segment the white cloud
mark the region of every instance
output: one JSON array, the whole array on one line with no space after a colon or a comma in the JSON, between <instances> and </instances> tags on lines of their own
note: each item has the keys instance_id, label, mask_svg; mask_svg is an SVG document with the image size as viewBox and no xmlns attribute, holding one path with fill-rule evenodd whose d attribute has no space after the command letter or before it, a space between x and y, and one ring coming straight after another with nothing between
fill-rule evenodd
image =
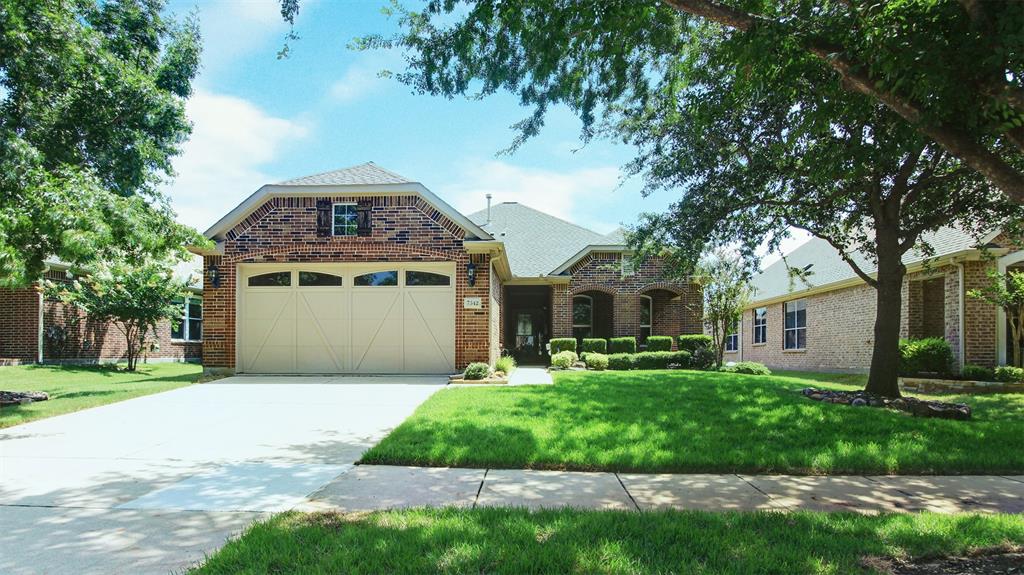
<instances>
[{"instance_id":1,"label":"white cloud","mask_svg":"<svg viewBox=\"0 0 1024 575\"><path fill-rule=\"evenodd\" d=\"M382 87L384 80L378 77L378 71L361 64L354 64L348 68L343 76L330 86L330 95L333 100L343 103L349 103L360 99L374 92Z\"/></svg>"},{"instance_id":2,"label":"white cloud","mask_svg":"<svg viewBox=\"0 0 1024 575\"><path fill-rule=\"evenodd\" d=\"M183 148L183 154L174 160L177 177L166 189L182 223L204 230L259 187L274 179L264 171L266 164L275 160L283 147L306 136L308 132L306 127L292 120L273 117L246 99L200 91L188 102L187 112L194 125L192 137Z\"/></svg>"}]
</instances>

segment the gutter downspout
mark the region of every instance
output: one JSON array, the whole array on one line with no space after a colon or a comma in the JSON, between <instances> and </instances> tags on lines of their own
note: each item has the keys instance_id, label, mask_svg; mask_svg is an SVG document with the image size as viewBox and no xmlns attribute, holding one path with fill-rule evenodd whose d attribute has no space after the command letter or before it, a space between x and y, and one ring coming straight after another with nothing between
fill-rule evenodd
<instances>
[{"instance_id":1,"label":"gutter downspout","mask_svg":"<svg viewBox=\"0 0 1024 575\"><path fill-rule=\"evenodd\" d=\"M958 284L958 334L959 342L958 357L961 371L965 364L965 357L966 339L964 331L965 327L965 300L966 296L965 289L965 270L963 262L957 262Z\"/></svg>"}]
</instances>

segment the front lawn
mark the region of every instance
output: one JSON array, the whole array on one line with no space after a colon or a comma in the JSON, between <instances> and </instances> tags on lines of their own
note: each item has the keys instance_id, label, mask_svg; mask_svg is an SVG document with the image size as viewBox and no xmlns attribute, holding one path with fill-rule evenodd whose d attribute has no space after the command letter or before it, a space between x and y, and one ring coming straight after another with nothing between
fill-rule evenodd
<instances>
[{"instance_id":1,"label":"front lawn","mask_svg":"<svg viewBox=\"0 0 1024 575\"><path fill-rule=\"evenodd\" d=\"M752 513L583 511L568 509L531 512L523 509L491 508L460 510L447 508L379 512L367 515L307 514L289 512L254 525L241 538L230 542L193 573L197 575L285 573L632 573L773 574L818 574L865 573L860 561L869 556L926 557L964 554L972 549L1024 543L1024 516L936 515L931 513L870 516L842 513Z\"/></svg>"},{"instance_id":2,"label":"front lawn","mask_svg":"<svg viewBox=\"0 0 1024 575\"><path fill-rule=\"evenodd\" d=\"M19 406L0 407L0 429L31 421L177 388L195 382L201 374L202 366L196 364L178 363L157 363L152 364L140 364L136 372L125 372L111 366L41 366L37 365L0 367L0 390L11 391L44 391L50 395L50 400Z\"/></svg>"},{"instance_id":3,"label":"front lawn","mask_svg":"<svg viewBox=\"0 0 1024 575\"><path fill-rule=\"evenodd\" d=\"M724 472L812 474L1024 474L1024 395L942 396L945 401L967 401L975 411L971 422L916 418L891 410L823 404L805 399L798 392L807 385L852 390L854 386L781 376L755 376L693 371L648 371L644 372L565 372L555 374L555 386L492 387L473 389L447 389L435 394L384 440L364 454L361 463L408 465L694 473Z\"/></svg>"}]
</instances>

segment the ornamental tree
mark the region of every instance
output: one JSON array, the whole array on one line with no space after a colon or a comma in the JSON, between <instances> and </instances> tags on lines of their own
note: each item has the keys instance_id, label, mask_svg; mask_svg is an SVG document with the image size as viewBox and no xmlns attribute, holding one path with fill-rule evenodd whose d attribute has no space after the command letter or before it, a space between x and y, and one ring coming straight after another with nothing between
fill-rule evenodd
<instances>
[{"instance_id":1,"label":"ornamental tree","mask_svg":"<svg viewBox=\"0 0 1024 575\"><path fill-rule=\"evenodd\" d=\"M727 338L735 329L742 317L743 310L750 301L751 293L748 270L740 258L720 248L703 260L698 267L693 279L702 289L703 311L703 322L711 333L715 352L716 367L721 367Z\"/></svg>"},{"instance_id":2,"label":"ornamental tree","mask_svg":"<svg viewBox=\"0 0 1024 575\"><path fill-rule=\"evenodd\" d=\"M0 283L23 284L40 278L46 257L56 257L76 265L134 253L136 257L179 249L184 243L201 242L195 232L175 222L174 215L157 187L171 172L171 160L191 131L183 108L199 65L200 43L197 25L191 17L179 22L165 16L161 0L40 0L36 1L0 0Z\"/></svg>"},{"instance_id":3,"label":"ornamental tree","mask_svg":"<svg viewBox=\"0 0 1024 575\"><path fill-rule=\"evenodd\" d=\"M1012 365L1019 367L1023 366L1021 349L1024 344L1024 271L1010 269L1004 273L1000 273L993 270L989 272L989 283L981 288L971 290L967 293L972 297L981 299L1001 309L1005 312L1010 328L1011 340L1013 344Z\"/></svg>"}]
</instances>

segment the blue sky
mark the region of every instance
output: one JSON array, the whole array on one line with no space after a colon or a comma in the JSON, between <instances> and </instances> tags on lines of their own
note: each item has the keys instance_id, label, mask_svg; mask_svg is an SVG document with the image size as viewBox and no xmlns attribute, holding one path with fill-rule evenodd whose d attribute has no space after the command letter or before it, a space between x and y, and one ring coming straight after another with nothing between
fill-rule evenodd
<instances>
[{"instance_id":1,"label":"blue sky","mask_svg":"<svg viewBox=\"0 0 1024 575\"><path fill-rule=\"evenodd\" d=\"M355 52L345 47L353 37L369 33L395 31L398 23L380 13L387 0L303 0L295 28L301 39L291 43L291 57L277 60L287 30L275 0L171 1L167 9L181 15L197 8L204 40L203 66L187 109L194 126L193 136L174 165L179 176L166 188L181 221L202 231L262 184L371 161L422 183L465 214L485 207L485 193L492 193L495 202L518 201L604 233L634 220L640 212L662 210L679 194L667 191L643 198L638 179L621 183L619 168L633 156L633 148L600 140L580 149L578 118L562 108L551 113L542 134L510 155L498 156L516 134L508 127L528 114L509 93L475 101L416 95L399 82L376 77L381 69L401 70L403 61L397 52Z\"/></svg>"}]
</instances>

